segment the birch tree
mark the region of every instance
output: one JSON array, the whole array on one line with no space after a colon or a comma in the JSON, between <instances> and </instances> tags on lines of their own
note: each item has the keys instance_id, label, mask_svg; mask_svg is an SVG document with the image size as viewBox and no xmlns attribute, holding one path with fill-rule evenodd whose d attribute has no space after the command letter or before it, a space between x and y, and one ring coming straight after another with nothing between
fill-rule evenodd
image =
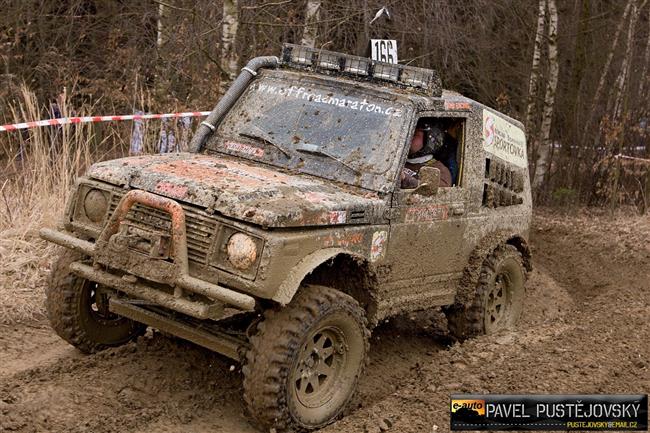
<instances>
[{"instance_id":1,"label":"birch tree","mask_svg":"<svg viewBox=\"0 0 650 433\"><path fill-rule=\"evenodd\" d=\"M558 58L557 37L558 14L555 0L548 0L547 4L549 16L548 31L547 35L548 45L548 52L549 72L544 101L544 106L542 114L542 120L540 128L541 151L538 158L536 166L534 182L534 187L538 189L541 185L548 168L551 145L550 132L552 119L554 111L555 97L557 87L559 68Z\"/></svg>"},{"instance_id":2,"label":"birch tree","mask_svg":"<svg viewBox=\"0 0 650 433\"><path fill-rule=\"evenodd\" d=\"M612 99L612 103L607 105L609 109L611 107L612 118L615 124L619 124L625 121L624 117L626 109L625 97L624 96L628 81L629 70L634 47L633 38L641 9L644 7L647 0L643 0L640 4L636 2L631 2L631 10L627 35L625 52L620 69L614 84L614 93ZM620 158L615 165L612 182L612 188L610 198L610 205L613 210L618 201L618 193L621 168ZM618 145L615 151L619 155L623 148L623 141L624 133L618 135Z\"/></svg>"},{"instance_id":3,"label":"birch tree","mask_svg":"<svg viewBox=\"0 0 650 433\"><path fill-rule=\"evenodd\" d=\"M619 120L623 114L624 106L623 100L628 80L630 65L634 47L633 38L641 9L644 7L647 0L644 0L640 5L635 2L631 3L631 11L628 29L625 52L619 72L615 81L613 102L611 105L613 120Z\"/></svg>"},{"instance_id":4,"label":"birch tree","mask_svg":"<svg viewBox=\"0 0 650 433\"><path fill-rule=\"evenodd\" d=\"M224 0L223 7L222 37L221 58L221 66L223 70L231 81L236 77L238 68L238 55L235 48L235 43L237 35L239 23L238 14L238 0Z\"/></svg>"},{"instance_id":5,"label":"birch tree","mask_svg":"<svg viewBox=\"0 0 650 433\"><path fill-rule=\"evenodd\" d=\"M545 20L546 14L546 0L539 0L539 8L536 33L534 47L531 72L530 76L525 126L530 137L533 127L533 116L537 100L538 88L538 83L540 74L541 52L544 35Z\"/></svg>"},{"instance_id":6,"label":"birch tree","mask_svg":"<svg viewBox=\"0 0 650 433\"><path fill-rule=\"evenodd\" d=\"M308 0L306 5L305 14L305 25L301 42L301 44L314 48L317 37L317 27L320 16L321 0Z\"/></svg>"},{"instance_id":7,"label":"birch tree","mask_svg":"<svg viewBox=\"0 0 650 433\"><path fill-rule=\"evenodd\" d=\"M163 30L163 22L165 19L166 13L166 9L165 4L161 3L158 6L157 29L157 35L156 44L159 51L164 42Z\"/></svg>"}]
</instances>

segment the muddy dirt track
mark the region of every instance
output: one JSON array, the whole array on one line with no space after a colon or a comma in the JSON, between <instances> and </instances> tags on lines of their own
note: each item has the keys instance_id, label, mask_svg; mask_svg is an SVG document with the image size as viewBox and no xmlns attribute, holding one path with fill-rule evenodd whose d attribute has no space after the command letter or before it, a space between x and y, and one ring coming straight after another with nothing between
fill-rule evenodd
<instances>
[{"instance_id":1,"label":"muddy dirt track","mask_svg":"<svg viewBox=\"0 0 650 433\"><path fill-rule=\"evenodd\" d=\"M451 345L445 334L445 324L437 317L400 318L384 324L374 331L371 343L371 361L352 414L322 431L327 432L421 432L448 431L448 397L451 392L498 393L648 393L650 389L650 223L647 218L610 218L584 214L569 218L546 213L536 217L532 235L535 270L527 283L527 305L518 331ZM204 349L150 332L137 342L92 356L83 356L55 336L44 321L0 328L0 431L41 432L187 432L255 432L244 417L239 366Z\"/></svg>"}]
</instances>

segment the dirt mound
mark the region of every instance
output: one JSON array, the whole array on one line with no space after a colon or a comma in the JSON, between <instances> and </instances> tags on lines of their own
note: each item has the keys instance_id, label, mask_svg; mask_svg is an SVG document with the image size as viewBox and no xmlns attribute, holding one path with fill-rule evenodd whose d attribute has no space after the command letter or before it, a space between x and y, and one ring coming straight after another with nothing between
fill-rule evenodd
<instances>
[{"instance_id":1,"label":"dirt mound","mask_svg":"<svg viewBox=\"0 0 650 433\"><path fill-rule=\"evenodd\" d=\"M487 393L643 393L650 389L650 327L647 320L650 307L650 284L646 236L643 243L639 235L650 224L636 218L625 219L596 216L572 218L548 213L536 217L533 237L535 268L529 277L525 312L518 330L451 345L441 313L411 315L385 323L375 330L371 341L371 361L351 415L322 431L329 432L417 432L448 431L449 394L458 392ZM133 344L85 357L56 337L43 322L33 325L0 326L0 425L5 431L46 432L255 432L246 420L241 395L241 377L239 366L220 356L190 344L150 332Z\"/></svg>"}]
</instances>

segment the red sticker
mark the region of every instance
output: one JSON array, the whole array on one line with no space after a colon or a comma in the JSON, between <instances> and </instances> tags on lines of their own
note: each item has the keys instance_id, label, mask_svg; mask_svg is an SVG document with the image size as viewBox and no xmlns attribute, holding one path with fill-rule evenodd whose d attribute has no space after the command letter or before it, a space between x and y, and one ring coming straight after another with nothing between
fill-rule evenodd
<instances>
[{"instance_id":1,"label":"red sticker","mask_svg":"<svg viewBox=\"0 0 650 433\"><path fill-rule=\"evenodd\" d=\"M446 110L457 111L466 111L471 110L471 106L469 102L451 101L445 101L445 108Z\"/></svg>"},{"instance_id":2,"label":"red sticker","mask_svg":"<svg viewBox=\"0 0 650 433\"><path fill-rule=\"evenodd\" d=\"M431 205L427 206L417 207L412 207L407 210L405 216L405 222L421 222L439 220L446 220L448 217L448 207L445 205Z\"/></svg>"}]
</instances>

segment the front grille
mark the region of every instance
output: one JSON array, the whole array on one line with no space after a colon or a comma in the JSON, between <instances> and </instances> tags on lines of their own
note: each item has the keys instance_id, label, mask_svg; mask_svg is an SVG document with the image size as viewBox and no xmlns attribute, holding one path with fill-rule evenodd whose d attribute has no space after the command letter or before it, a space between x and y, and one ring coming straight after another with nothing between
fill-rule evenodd
<instances>
[{"instance_id":1,"label":"front grille","mask_svg":"<svg viewBox=\"0 0 650 433\"><path fill-rule=\"evenodd\" d=\"M187 205L181 204L185 212L188 255L190 262L206 265L208 260L208 252L216 232L216 221L209 217L204 215L197 210ZM170 231L171 227L171 216L166 212L140 204L135 204L127 214L126 219L133 224L146 229L152 229L166 231ZM109 213L109 219L118 205L122 195L114 193L111 198Z\"/></svg>"}]
</instances>

